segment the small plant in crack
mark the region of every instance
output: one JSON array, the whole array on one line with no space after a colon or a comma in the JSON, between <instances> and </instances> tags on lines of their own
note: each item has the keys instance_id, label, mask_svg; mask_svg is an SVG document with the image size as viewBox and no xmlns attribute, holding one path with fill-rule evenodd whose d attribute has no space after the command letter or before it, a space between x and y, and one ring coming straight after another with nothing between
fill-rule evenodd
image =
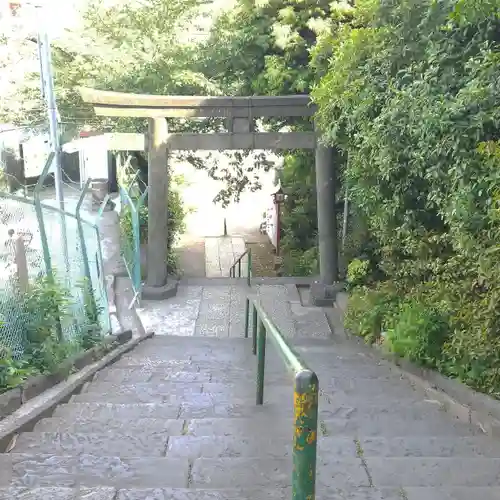
<instances>
[{"instance_id":1,"label":"small plant in crack","mask_svg":"<svg viewBox=\"0 0 500 500\"><path fill-rule=\"evenodd\" d=\"M357 457L363 459L364 457L364 451L361 444L360 440L356 438L354 441L356 448L356 453Z\"/></svg>"},{"instance_id":2,"label":"small plant in crack","mask_svg":"<svg viewBox=\"0 0 500 500\"><path fill-rule=\"evenodd\" d=\"M356 448L356 454L357 456L360 460L367 476L369 484L370 487L374 487L373 480L369 470L368 469L368 465L364 456L364 451L361 444L360 440L357 438L353 440Z\"/></svg>"},{"instance_id":3,"label":"small plant in crack","mask_svg":"<svg viewBox=\"0 0 500 500\"><path fill-rule=\"evenodd\" d=\"M399 496L401 500L409 500L406 492L402 486L399 491Z\"/></svg>"},{"instance_id":4,"label":"small plant in crack","mask_svg":"<svg viewBox=\"0 0 500 500\"><path fill-rule=\"evenodd\" d=\"M327 436L329 435L328 430L324 421L320 421L320 431L322 436Z\"/></svg>"}]
</instances>

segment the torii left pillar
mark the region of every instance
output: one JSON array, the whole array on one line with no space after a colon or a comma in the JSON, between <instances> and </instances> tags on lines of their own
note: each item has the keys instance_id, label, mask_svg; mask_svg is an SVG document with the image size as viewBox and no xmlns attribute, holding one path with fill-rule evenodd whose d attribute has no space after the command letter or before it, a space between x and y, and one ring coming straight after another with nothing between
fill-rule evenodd
<instances>
[{"instance_id":1,"label":"torii left pillar","mask_svg":"<svg viewBox=\"0 0 500 500\"><path fill-rule=\"evenodd\" d=\"M149 118L148 137L148 230L147 255L147 270L146 283L142 290L142 299L164 299L177 295L177 281L169 282L167 265L168 217L168 191L169 185L168 162L169 158L168 141L168 126L165 118Z\"/></svg>"}]
</instances>

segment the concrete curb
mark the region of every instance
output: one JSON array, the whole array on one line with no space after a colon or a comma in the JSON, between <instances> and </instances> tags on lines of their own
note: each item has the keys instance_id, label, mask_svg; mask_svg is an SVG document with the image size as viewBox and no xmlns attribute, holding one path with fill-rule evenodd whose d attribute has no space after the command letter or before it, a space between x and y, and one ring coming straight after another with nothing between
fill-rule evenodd
<instances>
[{"instance_id":1,"label":"concrete curb","mask_svg":"<svg viewBox=\"0 0 500 500\"><path fill-rule=\"evenodd\" d=\"M97 360L102 358L106 352L115 342L121 345L132 339L132 331L128 330L117 335L109 335L103 338L102 344L97 345L92 348L77 354L63 361L55 372L48 374L42 374L30 377L17 387L0 394L0 420L7 417L18 409L24 404L50 388L68 378L68 377L74 369L79 370Z\"/></svg>"},{"instance_id":2,"label":"concrete curb","mask_svg":"<svg viewBox=\"0 0 500 500\"><path fill-rule=\"evenodd\" d=\"M345 331L345 337L351 341L364 345L371 355L377 358L388 362L414 385L425 391L428 398L439 402L443 409L461 421L478 427L486 434L496 437L500 437L500 402L485 394L477 392L457 380L449 378L433 370L423 368L407 360L385 352L375 346L369 346L357 337ZM343 297L342 302L336 304L336 308L339 312L343 321L343 317L347 308L347 297Z\"/></svg>"},{"instance_id":3,"label":"concrete curb","mask_svg":"<svg viewBox=\"0 0 500 500\"><path fill-rule=\"evenodd\" d=\"M116 274L112 274L105 277L107 289L108 297L108 309L110 317L111 326L111 330L113 334L123 331L123 327L120 321L117 313L116 302L116 279L120 276Z\"/></svg>"},{"instance_id":4,"label":"concrete curb","mask_svg":"<svg viewBox=\"0 0 500 500\"><path fill-rule=\"evenodd\" d=\"M144 340L150 338L155 334L151 332L139 337L134 338L112 351L99 360L86 366L78 372L71 375L65 380L49 388L24 404L10 415L0 421L0 453L5 452L17 434L30 431L39 420L51 415L56 406L65 402L100 370L117 360L120 356L134 348Z\"/></svg>"}]
</instances>

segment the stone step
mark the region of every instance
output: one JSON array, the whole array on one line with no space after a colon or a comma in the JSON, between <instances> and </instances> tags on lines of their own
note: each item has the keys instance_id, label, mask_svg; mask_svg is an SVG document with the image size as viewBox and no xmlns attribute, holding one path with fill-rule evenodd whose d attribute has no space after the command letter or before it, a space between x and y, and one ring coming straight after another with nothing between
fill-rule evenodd
<instances>
[{"instance_id":1,"label":"stone step","mask_svg":"<svg viewBox=\"0 0 500 500\"><path fill-rule=\"evenodd\" d=\"M162 457L124 458L116 456L97 456L93 455L69 456L63 456L9 453L0 455L0 487L24 487L73 486L79 485L89 487L106 486L127 488L140 487L156 488L154 487L184 488L188 487L189 464L187 459L175 459Z\"/></svg>"},{"instance_id":2,"label":"stone step","mask_svg":"<svg viewBox=\"0 0 500 500\"><path fill-rule=\"evenodd\" d=\"M15 444L14 453L66 455L73 456L85 454L104 455L114 455L122 457L162 457L166 454L169 435L165 432L132 431L124 433L119 433L111 431L97 434L61 432L30 432L21 434Z\"/></svg>"},{"instance_id":3,"label":"stone step","mask_svg":"<svg viewBox=\"0 0 500 500\"><path fill-rule=\"evenodd\" d=\"M31 489L21 488L0 489L0 500L287 500L291 497L290 488L248 489L183 489L159 488L151 489L116 489L111 487L91 488L80 488L54 487L52 488L35 488ZM358 488L316 493L316 500L402 500L398 491L386 491L382 492L373 488L360 487ZM463 488L459 491L470 491L471 495L482 500L495 500L499 497L490 496L488 490L493 491L493 488ZM419 500L434 500L438 498L433 496L419 496ZM451 497L439 497L439 500L451 500ZM465 496L457 496L457 500L465 500ZM477 496L479 492L485 496ZM412 496L410 500L418 498Z\"/></svg>"},{"instance_id":4,"label":"stone step","mask_svg":"<svg viewBox=\"0 0 500 500\"><path fill-rule=\"evenodd\" d=\"M500 486L488 487L461 487L449 488L410 487L401 489L402 499L407 500L469 500L473 499L484 500L498 500L500 497Z\"/></svg>"},{"instance_id":5,"label":"stone step","mask_svg":"<svg viewBox=\"0 0 500 500\"><path fill-rule=\"evenodd\" d=\"M199 418L233 418L250 417L263 412L275 418L284 418L291 413L291 406L284 409L282 405L271 403L265 406L265 410L260 410L256 405L246 401L235 400L230 403L213 403L209 401L200 399L200 401L188 402L177 404L147 403L125 404L91 403L72 403L61 405L54 411L53 416L80 418L109 419L130 420L145 418L184 419Z\"/></svg>"},{"instance_id":6,"label":"stone step","mask_svg":"<svg viewBox=\"0 0 500 500\"><path fill-rule=\"evenodd\" d=\"M500 442L485 436L464 437L422 436L418 437L412 436L403 436L390 438L374 437L358 437L358 449L365 458L370 457L438 457L442 458L451 457L477 457L500 458Z\"/></svg>"},{"instance_id":7,"label":"stone step","mask_svg":"<svg viewBox=\"0 0 500 500\"><path fill-rule=\"evenodd\" d=\"M170 435L182 435L185 421L181 419L149 418L136 419L132 421L123 420L119 420L115 418L104 418L98 419L91 417L87 418L77 417L71 415L64 417L54 417L46 418L38 422L34 427L34 431L39 432L59 432L80 433L103 434L110 432L116 432L125 434L129 432L137 432L151 433L158 432Z\"/></svg>"},{"instance_id":8,"label":"stone step","mask_svg":"<svg viewBox=\"0 0 500 500\"><path fill-rule=\"evenodd\" d=\"M234 418L218 418L170 419L163 417L135 417L128 419L125 410L117 411L93 406L91 411L81 413L67 412L62 416L57 416L44 419L37 423L34 430L40 432L100 433L113 432L142 432L146 433L163 432L169 435L220 436L252 437L260 435L268 429L272 429L273 436L288 438L293 431L293 416L291 412L283 412L277 422L275 409L265 405L261 407L256 407L252 417ZM323 411L320 415L318 434L320 438L335 437L349 437L353 438L370 437L396 437L403 436L407 439L413 437L439 436L446 437L472 437L478 430L463 424L457 423L452 420L429 424L425 419L412 423L411 417L392 420L383 417L374 420L371 415L361 416L352 416L348 418L323 418ZM367 448L375 457L376 455L367 442ZM380 448L380 453L384 453L384 448Z\"/></svg>"},{"instance_id":9,"label":"stone step","mask_svg":"<svg viewBox=\"0 0 500 500\"><path fill-rule=\"evenodd\" d=\"M125 433L109 431L111 432L97 434L58 432L34 432L24 433L18 438L12 451L17 453L66 455L72 456L86 454L99 455L116 455L122 458L149 457L190 458L188 459L207 458L241 457L254 458L283 458L292 456L293 440L293 433L289 432L289 437L279 436L274 438L269 431L261 435L249 437L219 436L170 436L165 432L147 432L140 433L132 431ZM357 448L354 438L320 438L318 446L320 455L323 451L340 456L356 458Z\"/></svg>"},{"instance_id":10,"label":"stone step","mask_svg":"<svg viewBox=\"0 0 500 500\"><path fill-rule=\"evenodd\" d=\"M365 462L375 487L432 487L481 486L496 487L500 486L500 458L418 458L414 457L396 458L377 458L367 457Z\"/></svg>"},{"instance_id":11,"label":"stone step","mask_svg":"<svg viewBox=\"0 0 500 500\"><path fill-rule=\"evenodd\" d=\"M245 490L227 489L221 490L167 489L163 488L153 489L117 489L108 487L94 488L77 488L56 487L52 488L38 488L32 489L20 488L0 489L0 500L285 500L289 498L289 489L272 488L267 490ZM407 488L403 490L380 490L373 488L360 487L358 488L332 492L317 492L316 496L317 500L400 500L404 499L413 500L468 500L475 498L482 500L498 500L500 496L500 487L477 487L441 488Z\"/></svg>"},{"instance_id":12,"label":"stone step","mask_svg":"<svg viewBox=\"0 0 500 500\"><path fill-rule=\"evenodd\" d=\"M198 382L207 383L211 382L224 383L231 383L235 381L251 381L256 379L255 371L231 370L233 371L218 371L215 369L211 371L197 372L177 370L167 371L157 367L148 368L140 367L135 368L109 368L97 373L94 378L95 381L99 381L111 382L116 384L149 382L153 383L172 382ZM266 373L266 380L270 383L282 383L294 380L292 373L280 372Z\"/></svg>"},{"instance_id":13,"label":"stone step","mask_svg":"<svg viewBox=\"0 0 500 500\"><path fill-rule=\"evenodd\" d=\"M236 457L212 459L205 458L195 459L191 466L187 459L149 457L139 458L125 458L114 456L97 456L93 455L67 456L9 453L0 456L0 487L30 487L28 488L63 486L142 488L183 488L220 489L225 488L249 490L264 488L288 488L291 482L292 462L290 458L250 458ZM318 489L332 487L340 488L369 486L369 480L360 458L341 458L319 460L317 464L317 481Z\"/></svg>"},{"instance_id":14,"label":"stone step","mask_svg":"<svg viewBox=\"0 0 500 500\"><path fill-rule=\"evenodd\" d=\"M240 390L235 393L229 393L217 392L213 393L193 391L189 392L187 391L183 392L178 390L173 393L155 393L153 388L145 391L135 391L115 393L111 393L89 392L73 396L70 401L71 403L76 402L122 404L148 403L178 405L184 402L211 404L233 404L236 399L242 403L255 405L256 395L256 388L245 388L245 390ZM269 403L279 404L291 408L293 404L293 390L290 385L287 387L280 386L280 391L273 387L273 391L267 391L264 404Z\"/></svg>"},{"instance_id":15,"label":"stone step","mask_svg":"<svg viewBox=\"0 0 500 500\"><path fill-rule=\"evenodd\" d=\"M382 418L374 420L369 416L350 419L346 418L324 418L320 415L318 434L322 437L349 437L356 438L360 436L372 437L379 436L385 437L402 436L435 436L458 437L471 437L477 430L467 425L448 421L434 422L430 423L425 419L414 422L410 418L391 420ZM187 435L201 436L220 435L235 436L249 436L262 434L262 427L270 423L256 418L205 418L188 420L185 431ZM278 423L286 437L293 426L292 417ZM277 432L275 424L272 428Z\"/></svg>"}]
</instances>

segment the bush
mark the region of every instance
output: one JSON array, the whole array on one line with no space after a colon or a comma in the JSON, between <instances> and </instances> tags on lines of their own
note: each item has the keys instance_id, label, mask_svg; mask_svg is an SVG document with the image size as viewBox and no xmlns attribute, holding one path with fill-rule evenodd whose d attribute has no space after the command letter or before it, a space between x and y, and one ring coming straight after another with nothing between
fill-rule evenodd
<instances>
[{"instance_id":1,"label":"bush","mask_svg":"<svg viewBox=\"0 0 500 500\"><path fill-rule=\"evenodd\" d=\"M385 333L384 345L390 352L427 367L439 367L442 357L442 350L449 334L449 323L440 311L428 304L423 304L414 299L403 303L393 318L386 319L393 325Z\"/></svg>"},{"instance_id":2,"label":"bush","mask_svg":"<svg viewBox=\"0 0 500 500\"><path fill-rule=\"evenodd\" d=\"M179 236L185 229L185 219L186 213L180 193L178 189L172 188L169 191L167 204L168 216L167 226L168 230L167 241L167 261L168 271L172 273L176 271L177 266L176 257L172 250L176 241ZM120 229L130 242L133 238L132 214L130 208L124 207L120 216ZM149 214L147 205L141 207L139 211L139 230L141 244L147 243L148 235L148 216Z\"/></svg>"},{"instance_id":3,"label":"bush","mask_svg":"<svg viewBox=\"0 0 500 500\"><path fill-rule=\"evenodd\" d=\"M366 285L370 271L370 262L367 260L354 259L349 263L347 271L347 282L348 288L350 288L361 285Z\"/></svg>"},{"instance_id":4,"label":"bush","mask_svg":"<svg viewBox=\"0 0 500 500\"><path fill-rule=\"evenodd\" d=\"M382 332L386 330L390 321L399 304L399 296L397 291L391 283L379 284L377 288L373 289L366 287L359 287L353 290L349 298L347 310L345 317L345 327L352 333L363 337L367 343L380 343L382 339Z\"/></svg>"}]
</instances>

